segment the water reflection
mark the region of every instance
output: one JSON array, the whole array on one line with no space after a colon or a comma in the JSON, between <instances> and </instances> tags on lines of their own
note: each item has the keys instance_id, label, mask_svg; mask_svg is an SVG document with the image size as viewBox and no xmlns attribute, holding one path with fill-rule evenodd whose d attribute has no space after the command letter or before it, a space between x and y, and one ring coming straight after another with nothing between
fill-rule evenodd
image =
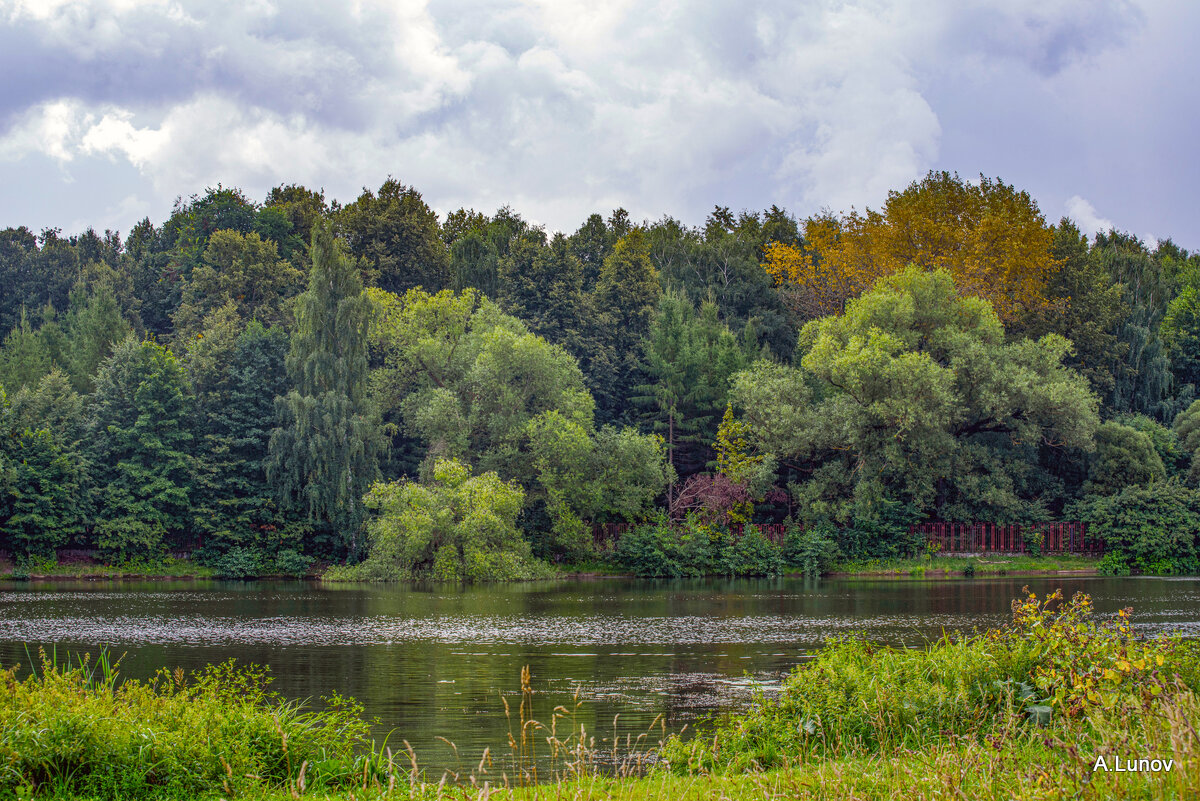
<instances>
[{"instance_id":1,"label":"water reflection","mask_svg":"<svg viewBox=\"0 0 1200 801\"><path fill-rule=\"evenodd\" d=\"M893 644L917 645L942 633L994 625L1007 619L1009 606L1025 583L1040 594L1055 588L1090 592L1102 616L1133 605L1138 625L1149 631L1174 630L1200 636L1200 580L1061 578L926 581L804 580L656 582L617 580L523 584L481 588L344 586L330 587L301 582L73 582L0 585L0 663L26 662L25 644L94 651L103 643L121 655L125 675L146 676L163 666L191 669L232 657L271 666L278 690L293 698L316 698L334 691L360 698L383 732L411 742L426 765L447 764L450 754L437 735L457 743L465 757L504 742L507 729L499 693L515 693L520 666L530 665L542 716L580 689L587 700L579 719L591 730L608 730L619 712L621 731L639 732L662 712L673 729L748 699L756 686L774 687L787 670L819 648L827 636L857 631Z\"/></svg>"}]
</instances>

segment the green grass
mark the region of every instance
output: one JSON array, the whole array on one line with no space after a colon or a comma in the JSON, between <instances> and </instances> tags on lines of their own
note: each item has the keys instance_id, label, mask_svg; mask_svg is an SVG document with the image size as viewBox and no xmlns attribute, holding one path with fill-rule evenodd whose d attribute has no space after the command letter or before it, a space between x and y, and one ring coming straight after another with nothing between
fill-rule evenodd
<instances>
[{"instance_id":1,"label":"green grass","mask_svg":"<svg viewBox=\"0 0 1200 801\"><path fill-rule=\"evenodd\" d=\"M988 555L983 556L925 556L908 558L857 560L850 560L834 563L828 572L840 575L896 575L916 577L943 574L964 574L973 571L975 575L1001 575L1046 572L1051 573L1064 570L1097 570L1100 558L1075 555Z\"/></svg>"},{"instance_id":2,"label":"green grass","mask_svg":"<svg viewBox=\"0 0 1200 801\"><path fill-rule=\"evenodd\" d=\"M37 561L27 565L23 571L16 570L14 565L0 566L0 578L12 578L15 570L21 578L123 578L127 577L150 578L210 578L214 576L214 570L192 562L168 557L151 563L133 562L112 565L82 562L60 564L53 560Z\"/></svg>"}]
</instances>

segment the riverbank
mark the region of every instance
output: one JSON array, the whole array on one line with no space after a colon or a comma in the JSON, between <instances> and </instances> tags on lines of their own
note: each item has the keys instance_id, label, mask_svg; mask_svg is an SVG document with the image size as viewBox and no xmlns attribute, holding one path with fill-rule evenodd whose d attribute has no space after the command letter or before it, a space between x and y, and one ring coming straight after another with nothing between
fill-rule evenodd
<instances>
[{"instance_id":1,"label":"riverbank","mask_svg":"<svg viewBox=\"0 0 1200 801\"><path fill-rule=\"evenodd\" d=\"M927 556L899 559L877 559L835 562L826 575L830 577L848 577L867 576L890 577L1005 576L1070 575L1096 575L1099 571L1100 558L1075 555L1012 555L988 554L969 556Z\"/></svg>"},{"instance_id":2,"label":"riverbank","mask_svg":"<svg viewBox=\"0 0 1200 801\"><path fill-rule=\"evenodd\" d=\"M167 558L159 561L144 563L105 564L88 560L79 560L63 563L49 559L36 560L22 565L0 560L0 579L23 579L44 580L67 579L207 579L216 577L216 572L212 569L187 560Z\"/></svg>"},{"instance_id":3,"label":"riverbank","mask_svg":"<svg viewBox=\"0 0 1200 801\"><path fill-rule=\"evenodd\" d=\"M825 578L865 577L892 577L933 578L964 576L1094 575L1098 573L1099 559L1092 557L1065 555L1032 556L1026 555L988 555L984 556L944 556L903 559L880 559L834 563ZM170 558L159 562L147 564L135 563L112 565L81 560L65 563L46 560L22 567L0 560L0 579L25 579L44 580L67 579L205 579L220 578L216 570L187 560ZM634 578L632 574L622 569L592 562L580 565L562 565L554 577L563 580L590 580L614 578ZM787 566L782 575L791 577L804 575L800 566ZM256 578L267 579L296 578L291 576L264 575ZM319 579L321 571L317 570L302 578Z\"/></svg>"}]
</instances>

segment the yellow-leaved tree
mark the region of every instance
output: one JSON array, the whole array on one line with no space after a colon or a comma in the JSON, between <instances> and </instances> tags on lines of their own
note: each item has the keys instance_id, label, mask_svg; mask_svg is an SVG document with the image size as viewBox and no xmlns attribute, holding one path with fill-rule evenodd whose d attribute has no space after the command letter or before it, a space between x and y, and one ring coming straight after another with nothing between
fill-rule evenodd
<instances>
[{"instance_id":1,"label":"yellow-leaved tree","mask_svg":"<svg viewBox=\"0 0 1200 801\"><path fill-rule=\"evenodd\" d=\"M1046 284L1060 264L1052 255L1053 232L1030 195L1004 183L981 176L978 184L964 181L956 173L930 172L923 180L915 182L902 192L892 191L881 210L819 215L805 221L802 247L774 243L766 247L764 268L786 291L794 310L805 319L842 313L846 300L859 296L883 276L894 274L909 265L948 271L962 295L978 296L991 302L1001 320L1010 321L1025 311L1046 307Z\"/></svg>"}]
</instances>

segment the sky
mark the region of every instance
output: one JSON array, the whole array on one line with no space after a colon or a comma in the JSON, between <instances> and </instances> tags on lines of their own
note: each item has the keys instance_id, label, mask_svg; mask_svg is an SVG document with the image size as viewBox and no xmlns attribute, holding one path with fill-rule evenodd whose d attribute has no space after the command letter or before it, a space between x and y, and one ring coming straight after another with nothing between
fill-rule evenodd
<instances>
[{"instance_id":1,"label":"sky","mask_svg":"<svg viewBox=\"0 0 1200 801\"><path fill-rule=\"evenodd\" d=\"M718 204L736 210L782 206L798 216L879 207L888 195L935 169L997 178L1031 193L1050 223L1067 214L1088 233L1115 227L1148 240L1170 237L1183 248L1200 249L1200 221L1194 203L1200 164L1194 153L1200 90L1192 49L1200 30L1200 4L1184 0L765 0L734 3L673 0L374 1L172 0L0 0L0 226L127 231L144 216L161 223L176 201L221 183L261 202L274 185L299 182L345 204L391 176L416 189L442 215L463 206L490 213L504 204L551 230L574 231L590 213L625 207L636 221L670 215L695 226Z\"/></svg>"}]
</instances>

